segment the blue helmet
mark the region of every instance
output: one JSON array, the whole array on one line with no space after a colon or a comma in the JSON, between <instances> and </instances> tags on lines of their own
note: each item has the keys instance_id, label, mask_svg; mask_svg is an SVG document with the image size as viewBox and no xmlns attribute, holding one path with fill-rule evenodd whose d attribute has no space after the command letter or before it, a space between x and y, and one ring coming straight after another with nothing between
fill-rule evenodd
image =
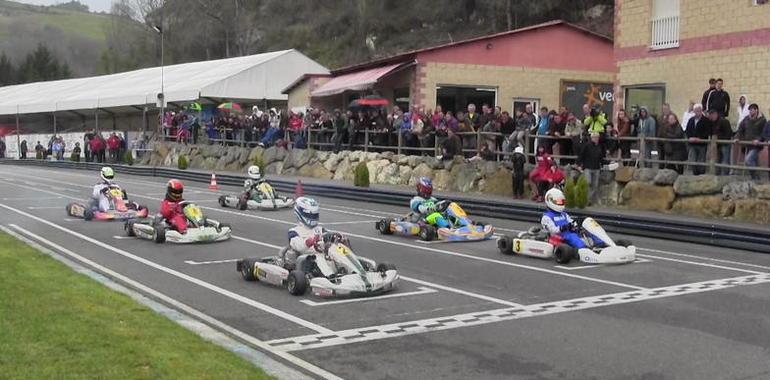
<instances>
[{"instance_id":1,"label":"blue helmet","mask_svg":"<svg viewBox=\"0 0 770 380\"><path fill-rule=\"evenodd\" d=\"M313 228L317 226L319 219L319 211L320 207L318 202L311 198L305 197L296 198L294 209L295 214L299 222L306 226L306 227Z\"/></svg>"},{"instance_id":2,"label":"blue helmet","mask_svg":"<svg viewBox=\"0 0 770 380\"><path fill-rule=\"evenodd\" d=\"M427 177L420 177L417 182L416 187L418 196L425 198L429 198L432 196L432 192L433 188L431 179Z\"/></svg>"}]
</instances>

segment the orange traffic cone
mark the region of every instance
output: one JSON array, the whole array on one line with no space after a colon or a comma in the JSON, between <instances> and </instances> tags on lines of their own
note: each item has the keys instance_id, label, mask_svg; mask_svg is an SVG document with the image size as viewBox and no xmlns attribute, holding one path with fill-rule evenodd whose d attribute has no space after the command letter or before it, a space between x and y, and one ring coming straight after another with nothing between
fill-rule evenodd
<instances>
[{"instance_id":1,"label":"orange traffic cone","mask_svg":"<svg viewBox=\"0 0 770 380\"><path fill-rule=\"evenodd\" d=\"M211 190L217 190L219 189L217 184L216 177L215 173L212 172L209 188Z\"/></svg>"},{"instance_id":2,"label":"orange traffic cone","mask_svg":"<svg viewBox=\"0 0 770 380\"><path fill-rule=\"evenodd\" d=\"M295 188L295 198L298 198L303 196L304 195L304 191L303 186L301 180L298 180L298 181Z\"/></svg>"}]
</instances>

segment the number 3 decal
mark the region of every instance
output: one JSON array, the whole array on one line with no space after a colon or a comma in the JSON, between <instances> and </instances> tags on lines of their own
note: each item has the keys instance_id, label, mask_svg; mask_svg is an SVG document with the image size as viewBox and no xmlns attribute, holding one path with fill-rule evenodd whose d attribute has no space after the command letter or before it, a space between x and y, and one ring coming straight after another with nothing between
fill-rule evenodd
<instances>
[{"instance_id":1,"label":"number 3 decal","mask_svg":"<svg viewBox=\"0 0 770 380\"><path fill-rule=\"evenodd\" d=\"M518 239L514 241L514 251L518 253L521 252L521 240L518 240Z\"/></svg>"}]
</instances>

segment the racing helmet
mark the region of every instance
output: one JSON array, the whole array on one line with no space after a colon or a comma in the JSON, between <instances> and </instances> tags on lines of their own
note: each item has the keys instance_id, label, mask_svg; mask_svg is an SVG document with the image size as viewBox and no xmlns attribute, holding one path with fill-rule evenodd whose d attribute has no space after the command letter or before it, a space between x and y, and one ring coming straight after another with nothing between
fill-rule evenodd
<instances>
[{"instance_id":1,"label":"racing helmet","mask_svg":"<svg viewBox=\"0 0 770 380\"><path fill-rule=\"evenodd\" d=\"M432 196L432 192L433 188L431 179L427 177L420 177L417 182L416 187L418 196L425 198L429 198Z\"/></svg>"},{"instance_id":2,"label":"racing helmet","mask_svg":"<svg viewBox=\"0 0 770 380\"><path fill-rule=\"evenodd\" d=\"M562 191L556 188L554 188L547 191L544 198L545 204L547 208L555 212L563 212L565 209L566 200L564 195Z\"/></svg>"},{"instance_id":3,"label":"racing helmet","mask_svg":"<svg viewBox=\"0 0 770 380\"><path fill-rule=\"evenodd\" d=\"M260 168L256 165L253 165L248 168L247 172L249 177L257 181L261 181L262 180L262 176Z\"/></svg>"},{"instance_id":4,"label":"racing helmet","mask_svg":"<svg viewBox=\"0 0 770 380\"><path fill-rule=\"evenodd\" d=\"M319 211L320 207L318 202L311 198L305 197L298 197L295 202L294 211L298 221L307 227L312 228L317 226L319 219Z\"/></svg>"},{"instance_id":5,"label":"racing helmet","mask_svg":"<svg viewBox=\"0 0 770 380\"><path fill-rule=\"evenodd\" d=\"M173 201L178 201L182 199L184 187L183 183L179 180L175 179L168 180L166 198Z\"/></svg>"},{"instance_id":6,"label":"racing helmet","mask_svg":"<svg viewBox=\"0 0 770 380\"><path fill-rule=\"evenodd\" d=\"M100 175L101 179L107 183L110 183L114 178L114 172L112 168L110 167L102 167L100 173Z\"/></svg>"}]
</instances>

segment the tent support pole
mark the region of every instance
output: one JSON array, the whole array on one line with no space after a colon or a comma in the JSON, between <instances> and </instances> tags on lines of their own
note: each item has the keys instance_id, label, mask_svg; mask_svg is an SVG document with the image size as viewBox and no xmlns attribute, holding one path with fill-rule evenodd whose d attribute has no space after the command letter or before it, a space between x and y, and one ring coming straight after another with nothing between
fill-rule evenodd
<instances>
[{"instance_id":1,"label":"tent support pole","mask_svg":"<svg viewBox=\"0 0 770 380\"><path fill-rule=\"evenodd\" d=\"M17 146L17 151L18 159L21 159L20 138L20 122L18 110L16 116L15 122L16 120L16 126Z\"/></svg>"},{"instance_id":2,"label":"tent support pole","mask_svg":"<svg viewBox=\"0 0 770 380\"><path fill-rule=\"evenodd\" d=\"M55 137L57 134L57 118L55 110L53 113L52 111L53 119L53 133Z\"/></svg>"},{"instance_id":3,"label":"tent support pole","mask_svg":"<svg viewBox=\"0 0 770 380\"><path fill-rule=\"evenodd\" d=\"M98 107L95 112L95 130L97 133L100 132L99 125L99 112Z\"/></svg>"}]
</instances>

